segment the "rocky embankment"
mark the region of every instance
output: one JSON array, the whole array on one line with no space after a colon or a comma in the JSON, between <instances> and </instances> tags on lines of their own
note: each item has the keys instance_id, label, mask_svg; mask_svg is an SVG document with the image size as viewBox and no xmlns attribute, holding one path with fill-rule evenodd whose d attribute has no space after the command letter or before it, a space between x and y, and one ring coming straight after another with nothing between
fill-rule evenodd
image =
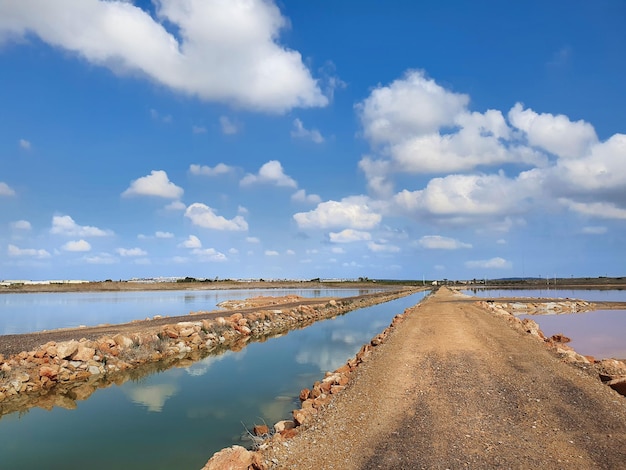
<instances>
[{"instance_id":1,"label":"rocky embankment","mask_svg":"<svg viewBox=\"0 0 626 470\"><path fill-rule=\"evenodd\" d=\"M375 348L383 343L388 336L404 319L410 309L406 309L404 313L396 315L389 326L368 343L364 344L354 357L350 359L342 366L332 372L327 372L322 380L315 382L311 389L303 389L300 393L301 408L292 411L292 419L281 420L275 423L272 429L266 425L255 426L251 432L256 443L252 451L237 445L223 449L212 456L202 470L221 470L225 469L238 470L266 470L272 468L275 462L266 460L263 451L270 446L279 445L294 437L298 433L300 428L309 424L323 407L329 404L335 395L344 390L349 382L352 375L360 365L367 361Z\"/></svg>"},{"instance_id":2,"label":"rocky embankment","mask_svg":"<svg viewBox=\"0 0 626 470\"><path fill-rule=\"evenodd\" d=\"M593 304L579 300L570 300L557 302L541 303L528 302L525 309L521 303L512 303L488 301L479 301L480 305L495 314L506 318L514 327L522 330L543 342L557 354L562 360L593 371L598 374L601 381L622 395L626 396L626 361L611 358L597 359L591 356L583 356L566 344L571 340L562 334L557 334L550 337L546 337L536 322L530 319L520 320L515 314L535 312L540 313L573 313L593 310Z\"/></svg>"},{"instance_id":3,"label":"rocky embankment","mask_svg":"<svg viewBox=\"0 0 626 470\"><path fill-rule=\"evenodd\" d=\"M382 344L395 327L404 321L411 309L407 309L404 313L395 317L390 326L362 347L355 357L333 372L327 372L322 380L316 382L311 389L303 389L300 394L301 408L292 411L292 419L277 422L272 428L265 425L255 426L253 433L257 440L253 450L249 450L241 446L234 446L221 450L212 456L202 470L218 470L227 468L233 470L266 470L280 467L279 462L267 457L265 450L289 445L288 440L296 436L300 431L315 422L316 415L331 402L334 397L345 389L359 365L367 361L374 348ZM545 336L535 321L528 319L522 320L515 316L516 313L571 313L593 310L593 304L579 300L564 300L551 302L511 302L477 301L476 304L495 315L504 318L512 327L521 331L547 346L563 360L597 375L600 380L622 395L626 395L626 363L620 360L612 359L597 360L593 357L581 355L565 344L571 340L562 335ZM460 298L465 295L457 294Z\"/></svg>"},{"instance_id":4,"label":"rocky embankment","mask_svg":"<svg viewBox=\"0 0 626 470\"><path fill-rule=\"evenodd\" d=\"M38 406L49 409L56 406L75 408L76 401L88 398L96 389L138 378L156 371L175 366L183 367L210 354L218 354L226 349L239 350L251 341L263 341L269 337L356 309L392 300L414 293L416 289L398 290L348 299L321 299L320 303L293 306L294 297L289 297L290 306L281 308L281 300L258 299L247 306L259 307L244 313L223 312L211 319L194 320L194 315L189 315L189 320L155 327L143 326L135 331L100 337L94 341L83 338L59 342L50 341L35 349L6 357L0 355L0 416ZM82 335L78 329L75 335Z\"/></svg>"}]
</instances>

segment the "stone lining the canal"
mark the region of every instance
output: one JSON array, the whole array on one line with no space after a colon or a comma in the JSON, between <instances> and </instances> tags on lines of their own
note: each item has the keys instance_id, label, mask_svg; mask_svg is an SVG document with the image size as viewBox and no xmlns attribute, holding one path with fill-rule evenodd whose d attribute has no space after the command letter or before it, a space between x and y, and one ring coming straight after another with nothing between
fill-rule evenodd
<instances>
[{"instance_id":1,"label":"stone lining the canal","mask_svg":"<svg viewBox=\"0 0 626 470\"><path fill-rule=\"evenodd\" d=\"M0 416L38 406L48 409L58 406L71 409L76 407L76 401L87 399L96 389L137 379L159 370L188 365L211 354L219 354L227 350L240 350L250 341L262 341L293 329L305 327L316 321L344 314L352 310L389 301L415 293L420 289L404 289L399 291L385 292L355 299L337 299L285 309L276 304L247 313L235 313L209 320L179 322L128 334L105 336L93 341L84 339L61 342L49 342L34 351L25 351L7 358L0 355Z\"/></svg>"}]
</instances>

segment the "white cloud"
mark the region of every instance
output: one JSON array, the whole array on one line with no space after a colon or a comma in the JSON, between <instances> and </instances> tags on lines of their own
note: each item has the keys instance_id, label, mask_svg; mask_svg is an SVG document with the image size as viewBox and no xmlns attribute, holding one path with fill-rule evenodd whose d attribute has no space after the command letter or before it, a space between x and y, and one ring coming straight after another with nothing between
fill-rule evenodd
<instances>
[{"instance_id":1,"label":"white cloud","mask_svg":"<svg viewBox=\"0 0 626 470\"><path fill-rule=\"evenodd\" d=\"M256 237L253 237L249 236L251 237L246 237L246 241L249 243L253 243L256 244L260 243L260 239Z\"/></svg>"},{"instance_id":2,"label":"white cloud","mask_svg":"<svg viewBox=\"0 0 626 470\"><path fill-rule=\"evenodd\" d=\"M21 148L25 150L30 150L32 146L31 142L25 139L20 139L19 142L20 149Z\"/></svg>"},{"instance_id":3,"label":"white cloud","mask_svg":"<svg viewBox=\"0 0 626 470\"><path fill-rule=\"evenodd\" d=\"M393 245L385 243L369 242L367 245L370 251L377 253L397 253L401 251L400 247Z\"/></svg>"},{"instance_id":4,"label":"white cloud","mask_svg":"<svg viewBox=\"0 0 626 470\"><path fill-rule=\"evenodd\" d=\"M156 233L155 231L155 237L161 239L166 239L173 238L174 236L174 234L170 232L157 231Z\"/></svg>"},{"instance_id":5,"label":"white cloud","mask_svg":"<svg viewBox=\"0 0 626 470\"><path fill-rule=\"evenodd\" d=\"M52 227L50 231L51 234L75 237L101 237L114 235L110 230L105 230L92 226L79 226L70 216L66 215L67 216L53 216L52 221Z\"/></svg>"},{"instance_id":6,"label":"white cloud","mask_svg":"<svg viewBox=\"0 0 626 470\"><path fill-rule=\"evenodd\" d=\"M285 251L285 254L291 256L297 255L295 254L297 253L293 250L289 249Z\"/></svg>"},{"instance_id":7,"label":"white cloud","mask_svg":"<svg viewBox=\"0 0 626 470\"><path fill-rule=\"evenodd\" d=\"M186 209L186 205L183 202L179 201L172 201L172 202L166 205L164 209L171 211L182 211Z\"/></svg>"},{"instance_id":8,"label":"white cloud","mask_svg":"<svg viewBox=\"0 0 626 470\"><path fill-rule=\"evenodd\" d=\"M146 256L147 252L145 250L136 247L136 248L127 249L125 248L117 248L116 251L120 256L125 257L131 257Z\"/></svg>"},{"instance_id":9,"label":"white cloud","mask_svg":"<svg viewBox=\"0 0 626 470\"><path fill-rule=\"evenodd\" d=\"M573 201L562 197L559 201L573 211L585 215L595 217L613 219L626 219L626 209L619 208L615 204L602 202L586 203Z\"/></svg>"},{"instance_id":10,"label":"white cloud","mask_svg":"<svg viewBox=\"0 0 626 470\"><path fill-rule=\"evenodd\" d=\"M239 125L235 122L230 119L226 116L220 116L219 121L222 133L226 135L233 135L238 133L239 129Z\"/></svg>"},{"instance_id":11,"label":"white cloud","mask_svg":"<svg viewBox=\"0 0 626 470\"><path fill-rule=\"evenodd\" d=\"M30 249L32 248L22 249L9 243L7 250L8 256L13 257L26 257L40 259L45 259L51 257L50 253L44 249Z\"/></svg>"},{"instance_id":12,"label":"white cloud","mask_svg":"<svg viewBox=\"0 0 626 470\"><path fill-rule=\"evenodd\" d=\"M598 235L604 234L608 231L607 227L603 226L587 226L582 228L581 233L585 234Z\"/></svg>"},{"instance_id":13,"label":"white cloud","mask_svg":"<svg viewBox=\"0 0 626 470\"><path fill-rule=\"evenodd\" d=\"M331 247L331 252L335 254L345 254L346 252L344 248L340 247Z\"/></svg>"},{"instance_id":14,"label":"white cloud","mask_svg":"<svg viewBox=\"0 0 626 470\"><path fill-rule=\"evenodd\" d=\"M248 174L239 182L243 186L257 183L270 184L282 187L290 187L297 188L297 182L285 174L280 161L272 160L264 164L259 170L258 174Z\"/></svg>"},{"instance_id":15,"label":"white cloud","mask_svg":"<svg viewBox=\"0 0 626 470\"><path fill-rule=\"evenodd\" d=\"M213 248L208 248L204 249L200 248L194 248L191 253L198 257L200 261L211 262L218 262L227 261L227 257L222 253L218 251Z\"/></svg>"},{"instance_id":16,"label":"white cloud","mask_svg":"<svg viewBox=\"0 0 626 470\"><path fill-rule=\"evenodd\" d=\"M450 92L439 85L434 80L426 78L424 71L412 70L407 72L403 78L395 81L388 86L379 86L371 92L370 96L357 106L357 111L364 129L365 137L374 143L398 142L404 140L407 135L415 135L432 133L445 126L454 126L455 118L470 103L467 95Z\"/></svg>"},{"instance_id":17,"label":"white cloud","mask_svg":"<svg viewBox=\"0 0 626 470\"><path fill-rule=\"evenodd\" d=\"M179 245L181 247L193 249L202 247L202 243L198 237L194 235L190 235L188 238Z\"/></svg>"},{"instance_id":18,"label":"white cloud","mask_svg":"<svg viewBox=\"0 0 626 470\"><path fill-rule=\"evenodd\" d=\"M280 32L289 25L273 1L263 0L199 1L162 0L155 3L155 16L127 1L116 2L92 0L55 2L36 0L0 3L0 39L20 38L32 33L51 45L73 52L92 63L108 67L119 73L139 74L176 91L211 101L217 101L249 109L277 112L283 112L294 107L326 106L328 101L304 64L300 54L283 46L280 40ZM176 36L167 29L177 30Z\"/></svg>"},{"instance_id":19,"label":"white cloud","mask_svg":"<svg viewBox=\"0 0 626 470\"><path fill-rule=\"evenodd\" d=\"M216 230L239 231L244 231L248 230L248 225L244 218L239 215L229 220L222 216L218 216L212 208L202 203L193 203L185 210L185 217L189 218L193 224L202 227Z\"/></svg>"},{"instance_id":20,"label":"white cloud","mask_svg":"<svg viewBox=\"0 0 626 470\"><path fill-rule=\"evenodd\" d=\"M239 254L239 250L235 248L230 248L228 251L229 253L234 255Z\"/></svg>"},{"instance_id":21,"label":"white cloud","mask_svg":"<svg viewBox=\"0 0 626 470\"><path fill-rule=\"evenodd\" d=\"M0 196L13 196L16 194L14 190L7 184L3 182L0 182Z\"/></svg>"},{"instance_id":22,"label":"white cloud","mask_svg":"<svg viewBox=\"0 0 626 470\"><path fill-rule=\"evenodd\" d=\"M293 122L293 128L291 132L291 137L295 138L299 138L312 141L315 143L323 143L325 140L321 133L316 129L306 129L300 119L296 118Z\"/></svg>"},{"instance_id":23,"label":"white cloud","mask_svg":"<svg viewBox=\"0 0 626 470\"><path fill-rule=\"evenodd\" d=\"M277 251L273 250L265 250L264 254L267 256L279 256L279 253Z\"/></svg>"},{"instance_id":24,"label":"white cloud","mask_svg":"<svg viewBox=\"0 0 626 470\"><path fill-rule=\"evenodd\" d=\"M348 243L362 241L367 241L371 240L371 233L352 229L345 229L339 232L330 232L329 237L330 241L334 243Z\"/></svg>"},{"instance_id":25,"label":"white cloud","mask_svg":"<svg viewBox=\"0 0 626 470\"><path fill-rule=\"evenodd\" d=\"M441 236L437 235L429 235L421 237L418 243L421 247L428 249L435 249L454 250L464 248L472 248L472 244L465 243L455 239Z\"/></svg>"},{"instance_id":26,"label":"white cloud","mask_svg":"<svg viewBox=\"0 0 626 470\"><path fill-rule=\"evenodd\" d=\"M314 204L320 204L321 200L320 196L316 194L306 194L306 191L304 189L300 189L290 196L292 200L298 202L304 202Z\"/></svg>"},{"instance_id":27,"label":"white cloud","mask_svg":"<svg viewBox=\"0 0 626 470\"><path fill-rule=\"evenodd\" d=\"M472 269L480 268L489 269L508 269L512 267L511 262L499 257L495 257L487 260L483 260L469 261L465 263L465 267Z\"/></svg>"},{"instance_id":28,"label":"white cloud","mask_svg":"<svg viewBox=\"0 0 626 470\"><path fill-rule=\"evenodd\" d=\"M32 227L30 222L25 220L20 220L9 223L12 230L31 231Z\"/></svg>"},{"instance_id":29,"label":"white cloud","mask_svg":"<svg viewBox=\"0 0 626 470\"><path fill-rule=\"evenodd\" d=\"M91 250L91 245L85 240L82 239L77 241L70 241L63 245L62 248L63 250L73 252L86 252Z\"/></svg>"},{"instance_id":30,"label":"white cloud","mask_svg":"<svg viewBox=\"0 0 626 470\"><path fill-rule=\"evenodd\" d=\"M205 166L206 165L191 164L189 169L190 173L194 175L215 176L223 175L235 171L234 167L229 166L223 163L218 163L215 167Z\"/></svg>"},{"instance_id":31,"label":"white cloud","mask_svg":"<svg viewBox=\"0 0 626 470\"><path fill-rule=\"evenodd\" d=\"M509 179L503 174L495 175L450 175L443 178L435 178L429 181L425 189L411 192L405 189L394 196L394 201L398 207L416 217L423 216L430 216L460 223L470 220L481 220L485 217L501 216L523 211L532 195L539 195L536 185L536 181L532 178L526 178L524 174L516 179Z\"/></svg>"},{"instance_id":32,"label":"white cloud","mask_svg":"<svg viewBox=\"0 0 626 470\"><path fill-rule=\"evenodd\" d=\"M129 187L122 194L123 197L132 196L152 196L170 199L178 199L182 197L184 191L169 180L166 172L162 170L152 170L150 175L144 176L132 181Z\"/></svg>"},{"instance_id":33,"label":"white cloud","mask_svg":"<svg viewBox=\"0 0 626 470\"><path fill-rule=\"evenodd\" d=\"M192 128L192 133L197 135L200 134L205 134L207 133L207 129L205 127L197 125L193 125Z\"/></svg>"},{"instance_id":34,"label":"white cloud","mask_svg":"<svg viewBox=\"0 0 626 470\"><path fill-rule=\"evenodd\" d=\"M351 228L359 230L366 230L371 229L378 225L383 217L379 214L374 212L370 206L368 198L361 196L346 197L340 201L329 201L321 203L314 210L307 212L296 213L293 217L300 228L324 229L327 228Z\"/></svg>"},{"instance_id":35,"label":"white cloud","mask_svg":"<svg viewBox=\"0 0 626 470\"><path fill-rule=\"evenodd\" d=\"M570 121L568 117L563 115L554 115L547 113L538 114L531 109L523 109L522 103L517 103L509 112L508 116L511 123L517 128L524 131L531 145L540 147L563 158L576 158L587 154L590 147L597 142L597 137L593 126L581 120L574 122Z\"/></svg>"},{"instance_id":36,"label":"white cloud","mask_svg":"<svg viewBox=\"0 0 626 470\"><path fill-rule=\"evenodd\" d=\"M504 239L499 239L495 242L498 243L496 244L503 245L507 244L507 241Z\"/></svg>"},{"instance_id":37,"label":"white cloud","mask_svg":"<svg viewBox=\"0 0 626 470\"><path fill-rule=\"evenodd\" d=\"M172 122L173 120L172 116L168 114L164 115L160 113L156 110L154 109L150 109L150 114L153 119L160 122L168 124Z\"/></svg>"}]
</instances>

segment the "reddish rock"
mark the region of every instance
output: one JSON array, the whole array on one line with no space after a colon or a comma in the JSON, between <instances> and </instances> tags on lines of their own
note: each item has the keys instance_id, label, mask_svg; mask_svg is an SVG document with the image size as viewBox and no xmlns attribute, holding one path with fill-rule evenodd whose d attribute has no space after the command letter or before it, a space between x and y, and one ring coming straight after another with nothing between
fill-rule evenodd
<instances>
[{"instance_id":1,"label":"reddish rock","mask_svg":"<svg viewBox=\"0 0 626 470\"><path fill-rule=\"evenodd\" d=\"M59 366L55 365L42 365L39 369L39 374L41 378L45 377L49 379L50 380L56 380L57 377L59 372Z\"/></svg>"},{"instance_id":2,"label":"reddish rock","mask_svg":"<svg viewBox=\"0 0 626 470\"><path fill-rule=\"evenodd\" d=\"M269 434L269 427L266 425L255 425L253 428L253 434L256 436L260 436L264 435Z\"/></svg>"},{"instance_id":3,"label":"reddish rock","mask_svg":"<svg viewBox=\"0 0 626 470\"><path fill-rule=\"evenodd\" d=\"M283 421L279 421L274 425L274 429L277 433L281 433L286 430L295 428L295 424L294 421L288 420L281 420Z\"/></svg>"},{"instance_id":4,"label":"reddish rock","mask_svg":"<svg viewBox=\"0 0 626 470\"><path fill-rule=\"evenodd\" d=\"M214 454L209 460L202 470L248 470L248 468L252 463L252 453L240 446L234 446L224 449Z\"/></svg>"},{"instance_id":5,"label":"reddish rock","mask_svg":"<svg viewBox=\"0 0 626 470\"><path fill-rule=\"evenodd\" d=\"M296 436L298 432L297 431L295 428L289 428L291 429L286 429L280 432L281 437L282 437L285 439L290 439Z\"/></svg>"},{"instance_id":6,"label":"reddish rock","mask_svg":"<svg viewBox=\"0 0 626 470\"><path fill-rule=\"evenodd\" d=\"M73 360L86 362L93 359L95 353L95 349L93 348L80 345L76 353L72 357Z\"/></svg>"},{"instance_id":7,"label":"reddish rock","mask_svg":"<svg viewBox=\"0 0 626 470\"><path fill-rule=\"evenodd\" d=\"M296 426L300 426L306 423L311 417L310 413L309 413L304 410L294 410L292 413Z\"/></svg>"},{"instance_id":8,"label":"reddish rock","mask_svg":"<svg viewBox=\"0 0 626 470\"><path fill-rule=\"evenodd\" d=\"M169 328L164 330L164 332L166 336L172 339L177 339L179 336L177 332L174 330Z\"/></svg>"},{"instance_id":9,"label":"reddish rock","mask_svg":"<svg viewBox=\"0 0 626 470\"><path fill-rule=\"evenodd\" d=\"M571 339L568 337L560 333L558 334L552 335L549 339L550 341L555 342L562 343L566 343L571 342Z\"/></svg>"},{"instance_id":10,"label":"reddish rock","mask_svg":"<svg viewBox=\"0 0 626 470\"><path fill-rule=\"evenodd\" d=\"M299 397L300 400L303 401L307 400L310 396L311 392L309 389L306 388L301 390Z\"/></svg>"},{"instance_id":11,"label":"reddish rock","mask_svg":"<svg viewBox=\"0 0 626 470\"><path fill-rule=\"evenodd\" d=\"M64 342L56 344L57 356L61 359L65 359L69 357L75 353L78 349L79 343L74 340Z\"/></svg>"}]
</instances>

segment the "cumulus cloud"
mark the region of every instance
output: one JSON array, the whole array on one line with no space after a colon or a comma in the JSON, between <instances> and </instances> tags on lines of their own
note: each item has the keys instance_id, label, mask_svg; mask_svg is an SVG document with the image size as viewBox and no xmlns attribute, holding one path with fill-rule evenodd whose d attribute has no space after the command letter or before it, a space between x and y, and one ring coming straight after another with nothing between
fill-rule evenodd
<instances>
[{"instance_id":1,"label":"cumulus cloud","mask_svg":"<svg viewBox=\"0 0 626 470\"><path fill-rule=\"evenodd\" d=\"M248 237L246 237L246 241L249 243L257 244L260 243L260 239L258 237L254 237L250 236Z\"/></svg>"},{"instance_id":2,"label":"cumulus cloud","mask_svg":"<svg viewBox=\"0 0 626 470\"><path fill-rule=\"evenodd\" d=\"M180 199L184 193L183 189L177 186L169 180L167 173L162 170L152 170L150 175L144 176L132 181L129 187L122 194L123 197L134 196L151 196L169 199Z\"/></svg>"},{"instance_id":3,"label":"cumulus cloud","mask_svg":"<svg viewBox=\"0 0 626 470\"><path fill-rule=\"evenodd\" d=\"M25 231L29 231L33 228L32 227L30 222L25 220L19 220L10 223L10 228L13 230Z\"/></svg>"},{"instance_id":4,"label":"cumulus cloud","mask_svg":"<svg viewBox=\"0 0 626 470\"><path fill-rule=\"evenodd\" d=\"M7 184L3 182L0 182L0 196L13 196L16 194L14 190Z\"/></svg>"},{"instance_id":5,"label":"cumulus cloud","mask_svg":"<svg viewBox=\"0 0 626 470\"><path fill-rule=\"evenodd\" d=\"M547 113L538 114L531 109L525 109L521 103L517 103L509 112L508 117L513 126L523 131L531 145L540 147L561 157L572 158L584 156L592 145L598 141L594 128L589 124L581 120L573 122L563 115L554 115Z\"/></svg>"},{"instance_id":6,"label":"cumulus cloud","mask_svg":"<svg viewBox=\"0 0 626 470\"><path fill-rule=\"evenodd\" d=\"M110 230L105 230L92 226L81 226L76 223L71 216L66 215L64 216L53 216L52 221L52 228L49 230L51 234L75 237L101 237L114 235Z\"/></svg>"},{"instance_id":7,"label":"cumulus cloud","mask_svg":"<svg viewBox=\"0 0 626 470\"><path fill-rule=\"evenodd\" d=\"M211 262L218 262L227 261L226 255L218 251L213 248L196 248L191 251L192 255L193 253L200 261Z\"/></svg>"},{"instance_id":8,"label":"cumulus cloud","mask_svg":"<svg viewBox=\"0 0 626 470\"><path fill-rule=\"evenodd\" d=\"M497 257L486 260L481 260L469 261L465 263L465 267L472 269L480 268L489 269L509 269L512 267L512 263L500 257Z\"/></svg>"},{"instance_id":9,"label":"cumulus cloud","mask_svg":"<svg viewBox=\"0 0 626 470\"><path fill-rule=\"evenodd\" d=\"M220 116L219 121L220 127L223 134L228 135L233 135L238 133L239 129L239 125L226 116Z\"/></svg>"},{"instance_id":10,"label":"cumulus cloud","mask_svg":"<svg viewBox=\"0 0 626 470\"><path fill-rule=\"evenodd\" d=\"M372 91L369 97L356 106L363 127L365 137L375 143L397 142L404 140L407 135L426 134L435 132L443 126L454 126L456 116L467 107L470 98L466 95L451 92L438 85L433 79L428 79L423 71L413 70L407 72L403 78L394 81L388 86L379 86Z\"/></svg>"},{"instance_id":11,"label":"cumulus cloud","mask_svg":"<svg viewBox=\"0 0 626 470\"><path fill-rule=\"evenodd\" d=\"M373 228L379 224L382 219L381 214L374 212L370 205L368 198L361 196L353 196L337 201L331 200L319 204L313 211L297 213L292 216L300 228L307 229L350 228L358 230L368 230Z\"/></svg>"},{"instance_id":12,"label":"cumulus cloud","mask_svg":"<svg viewBox=\"0 0 626 470\"><path fill-rule=\"evenodd\" d=\"M574 201L566 198L562 198L558 200L565 206L573 211L587 216L612 219L626 219L626 209L621 208L614 204L605 202L596 202L590 203Z\"/></svg>"},{"instance_id":13,"label":"cumulus cloud","mask_svg":"<svg viewBox=\"0 0 626 470\"><path fill-rule=\"evenodd\" d=\"M205 165L191 164L189 168L190 173L194 175L213 176L217 176L227 174L234 171L234 167L232 167L223 163L219 163L214 167L207 166Z\"/></svg>"},{"instance_id":14,"label":"cumulus cloud","mask_svg":"<svg viewBox=\"0 0 626 470\"><path fill-rule=\"evenodd\" d=\"M295 180L285 174L280 161L272 160L262 165L262 166L259 170L258 174L248 174L239 182L243 186L254 184L269 184L281 187L290 187L297 188L297 184Z\"/></svg>"},{"instance_id":15,"label":"cumulus cloud","mask_svg":"<svg viewBox=\"0 0 626 470\"><path fill-rule=\"evenodd\" d=\"M8 256L13 257L25 257L39 259L45 259L51 257L50 253L44 249L35 249L29 248L23 249L16 246L12 244L9 244L7 250Z\"/></svg>"},{"instance_id":16,"label":"cumulus cloud","mask_svg":"<svg viewBox=\"0 0 626 470\"><path fill-rule=\"evenodd\" d=\"M290 135L294 138L299 138L312 141L315 143L323 143L325 140L321 133L316 129L306 129L300 119L296 118L293 122L293 128Z\"/></svg>"},{"instance_id":17,"label":"cumulus cloud","mask_svg":"<svg viewBox=\"0 0 626 470\"><path fill-rule=\"evenodd\" d=\"M321 200L320 196L316 194L307 194L304 189L300 189L290 196L292 200L298 202L304 202L314 204L320 204Z\"/></svg>"},{"instance_id":18,"label":"cumulus cloud","mask_svg":"<svg viewBox=\"0 0 626 470\"><path fill-rule=\"evenodd\" d=\"M200 240L197 236L191 234L188 238L179 245L180 247L193 249L196 248L201 248L202 244Z\"/></svg>"},{"instance_id":19,"label":"cumulus cloud","mask_svg":"<svg viewBox=\"0 0 626 470\"><path fill-rule=\"evenodd\" d=\"M445 220L452 223L465 223L469 220L482 220L496 216L504 216L523 211L532 195L537 193L536 181L523 175L515 179L511 179L500 173L496 175L450 175L443 178L435 178L430 180L425 189L414 191L404 190L394 196L394 203L403 211L417 218L426 217Z\"/></svg>"},{"instance_id":20,"label":"cumulus cloud","mask_svg":"<svg viewBox=\"0 0 626 470\"><path fill-rule=\"evenodd\" d=\"M273 250L265 250L264 254L267 256L279 256L279 253L277 251Z\"/></svg>"},{"instance_id":21,"label":"cumulus cloud","mask_svg":"<svg viewBox=\"0 0 626 470\"><path fill-rule=\"evenodd\" d=\"M72 52L92 63L107 67L118 73L141 75L178 92L249 109L273 112L283 112L294 107L326 106L328 102L297 52L281 45L280 32L289 25L273 1L261 0L208 1L202 0L161 0L155 3L155 16L130 2L122 1L83 0L79 2L64 1L20 0L20 2L0 2L0 40L19 39L33 33L50 45Z\"/></svg>"},{"instance_id":22,"label":"cumulus cloud","mask_svg":"<svg viewBox=\"0 0 626 470\"><path fill-rule=\"evenodd\" d=\"M435 249L454 250L464 248L472 248L472 244L465 243L455 239L441 236L437 235L430 235L421 237L418 241L418 244L422 247L428 249Z\"/></svg>"},{"instance_id":23,"label":"cumulus cloud","mask_svg":"<svg viewBox=\"0 0 626 470\"><path fill-rule=\"evenodd\" d=\"M173 238L174 236L174 234L170 232L157 231L156 233L155 231L155 237L161 239L166 239Z\"/></svg>"},{"instance_id":24,"label":"cumulus cloud","mask_svg":"<svg viewBox=\"0 0 626 470\"><path fill-rule=\"evenodd\" d=\"M85 240L82 239L77 241L70 241L63 245L62 248L64 251L75 252L86 252L91 250L91 245Z\"/></svg>"},{"instance_id":25,"label":"cumulus cloud","mask_svg":"<svg viewBox=\"0 0 626 470\"><path fill-rule=\"evenodd\" d=\"M168 204L165 206L165 210L172 211L182 211L186 209L186 205L181 201L172 201L172 202Z\"/></svg>"},{"instance_id":26,"label":"cumulus cloud","mask_svg":"<svg viewBox=\"0 0 626 470\"><path fill-rule=\"evenodd\" d=\"M131 257L146 256L147 252L145 250L136 247L136 248L127 249L125 248L117 248L116 251L120 256L125 257Z\"/></svg>"},{"instance_id":27,"label":"cumulus cloud","mask_svg":"<svg viewBox=\"0 0 626 470\"><path fill-rule=\"evenodd\" d=\"M31 142L25 139L20 139L19 142L19 146L24 150L30 150L32 146Z\"/></svg>"},{"instance_id":28,"label":"cumulus cloud","mask_svg":"<svg viewBox=\"0 0 626 470\"><path fill-rule=\"evenodd\" d=\"M189 218L194 225L215 230L238 231L248 231L248 225L244 218L240 215L236 216L230 220L216 214L214 209L202 203L193 203L185 210L185 217Z\"/></svg>"},{"instance_id":29,"label":"cumulus cloud","mask_svg":"<svg viewBox=\"0 0 626 470\"><path fill-rule=\"evenodd\" d=\"M329 237L330 241L334 243L348 243L362 241L368 241L372 238L370 233L362 231L351 229L345 229L339 232L330 232Z\"/></svg>"}]
</instances>

